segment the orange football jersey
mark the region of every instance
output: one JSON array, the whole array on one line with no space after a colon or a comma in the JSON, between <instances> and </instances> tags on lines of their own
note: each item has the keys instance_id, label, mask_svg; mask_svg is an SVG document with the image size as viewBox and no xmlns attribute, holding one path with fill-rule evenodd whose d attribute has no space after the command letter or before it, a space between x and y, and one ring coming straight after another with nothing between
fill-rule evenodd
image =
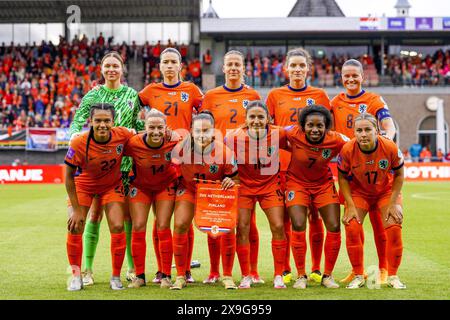
<instances>
[{"instance_id":1,"label":"orange football jersey","mask_svg":"<svg viewBox=\"0 0 450 320\"><path fill-rule=\"evenodd\" d=\"M348 142L342 149L338 157L338 170L342 173L349 176L350 185L352 194L357 194L366 197L379 197L391 191L393 182L389 178L391 175L391 171L400 169L403 165L403 155L394 142L382 136L378 136L377 145L375 150L369 153L363 152L359 147L355 138Z\"/></svg>"},{"instance_id":2,"label":"orange football jersey","mask_svg":"<svg viewBox=\"0 0 450 320\"><path fill-rule=\"evenodd\" d=\"M227 176L231 177L237 174L238 167L237 167L233 152L221 142L216 140L207 148L206 152L202 154L196 150L192 150L190 139L186 139L180 141L173 151L172 156L172 164L179 165L181 174L181 184L194 194L196 191L196 180L213 180L211 181L222 180Z\"/></svg>"},{"instance_id":3,"label":"orange football jersey","mask_svg":"<svg viewBox=\"0 0 450 320\"><path fill-rule=\"evenodd\" d=\"M298 125L298 115L299 111L308 105L316 104L321 105L330 110L330 102L328 96L324 90L316 87L306 86L301 89L293 89L288 85L278 88L272 89L267 96L266 103L270 113L273 119L273 123L278 126ZM291 160L291 156L288 151L282 150L280 153L280 171L286 171Z\"/></svg>"},{"instance_id":4,"label":"orange football jersey","mask_svg":"<svg viewBox=\"0 0 450 320\"><path fill-rule=\"evenodd\" d=\"M285 127L287 138L291 145L292 151L292 159L287 172L287 180L291 180L306 187L317 187L318 185L325 184L328 180L333 180L333 176L328 164L339 153L343 146L349 139L343 135L334 131L328 131L325 136L324 140L319 144L311 144L306 138L305 134L297 124L296 126Z\"/></svg>"},{"instance_id":5,"label":"orange football jersey","mask_svg":"<svg viewBox=\"0 0 450 320\"><path fill-rule=\"evenodd\" d=\"M269 193L280 188L279 171L279 150L287 147L287 143L285 131L283 128L270 125L268 128L266 137L258 139L253 138L248 135L248 128L240 128L228 134L225 140L227 145L231 148L236 155L238 166L240 182L240 195L252 195Z\"/></svg>"},{"instance_id":6,"label":"orange football jersey","mask_svg":"<svg viewBox=\"0 0 450 320\"><path fill-rule=\"evenodd\" d=\"M123 150L126 143L134 134L129 129L122 127L113 127L111 130L111 137L107 142L103 143L96 142L92 136L90 139L89 147L87 151L87 141L91 131L85 132L74 138L71 142L64 162L71 167L78 167L79 175L75 177L76 188L86 193L99 194L109 190L117 185L121 180L121 176L120 165L124 154Z\"/></svg>"},{"instance_id":7,"label":"orange football jersey","mask_svg":"<svg viewBox=\"0 0 450 320\"><path fill-rule=\"evenodd\" d=\"M157 148L153 148L146 143L147 133L142 133L132 137L125 146L124 154L133 158L133 177L132 184L140 189L155 191L161 190L168 186L173 180L177 178L177 171L171 160L171 152L179 140L166 142L161 146Z\"/></svg>"},{"instance_id":8,"label":"orange football jersey","mask_svg":"<svg viewBox=\"0 0 450 320\"><path fill-rule=\"evenodd\" d=\"M145 106L155 108L163 113L167 116L167 125L174 130L181 128L190 131L193 111L195 113L198 108L200 108L203 97L201 90L194 84L190 82L179 82L178 84L170 86L163 83L152 83L145 87L139 94L140 102Z\"/></svg>"},{"instance_id":9,"label":"orange football jersey","mask_svg":"<svg viewBox=\"0 0 450 320\"><path fill-rule=\"evenodd\" d=\"M354 138L354 120L360 113L368 113L379 119L379 111L388 108L382 97L375 93L363 91L361 93L355 96L348 96L346 93L342 92L331 100L331 108L334 118L335 131L339 132L350 138Z\"/></svg>"},{"instance_id":10,"label":"orange football jersey","mask_svg":"<svg viewBox=\"0 0 450 320\"><path fill-rule=\"evenodd\" d=\"M205 94L201 109L201 111L206 110L210 111L213 115L215 119L215 128L221 131L223 137L225 137L227 129L234 129L245 123L246 113L246 108L249 102L255 100L261 100L261 97L257 91L247 85L243 85L237 89L230 89L223 85L210 90Z\"/></svg>"}]
</instances>

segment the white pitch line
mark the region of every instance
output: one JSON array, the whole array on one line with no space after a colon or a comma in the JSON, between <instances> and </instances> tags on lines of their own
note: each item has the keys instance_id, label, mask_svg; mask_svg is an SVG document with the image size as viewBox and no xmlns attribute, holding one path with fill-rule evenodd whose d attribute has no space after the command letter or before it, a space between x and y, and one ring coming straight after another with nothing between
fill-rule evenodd
<instances>
[{"instance_id":1,"label":"white pitch line","mask_svg":"<svg viewBox=\"0 0 450 320\"><path fill-rule=\"evenodd\" d=\"M412 198L414 198L426 200L430 200L437 201L435 200L442 201L450 201L450 192L436 192L432 193L416 193L411 195ZM439 196L439 195L443 195L444 196Z\"/></svg>"}]
</instances>

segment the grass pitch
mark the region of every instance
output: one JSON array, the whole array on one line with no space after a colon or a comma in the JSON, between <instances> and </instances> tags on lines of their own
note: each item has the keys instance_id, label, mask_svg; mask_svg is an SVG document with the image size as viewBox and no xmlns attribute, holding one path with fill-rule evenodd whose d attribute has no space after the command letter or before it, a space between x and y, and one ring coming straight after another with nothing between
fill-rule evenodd
<instances>
[{"instance_id":1,"label":"grass pitch","mask_svg":"<svg viewBox=\"0 0 450 320\"><path fill-rule=\"evenodd\" d=\"M407 290L395 290L383 287L378 290L364 288L357 290L348 290L343 287L336 290L328 290L312 283L307 290L300 291L293 289L291 283L286 290L276 290L272 288L273 266L270 243L271 236L267 221L262 211L258 211L258 222L260 237L259 271L267 283L248 290L227 291L219 284L206 286L200 282L208 275L209 268L206 235L196 231L193 259L201 261L201 267L193 269L193 275L197 282L180 291L163 290L150 282L156 270L156 265L150 232L147 233L147 256L146 273L149 283L146 287L115 292L109 289L109 279L111 268L109 245L110 238L106 222L102 223L100 239L94 264L95 285L79 292L68 292L65 285L70 275L65 247L67 214L66 209L66 193L63 185L0 185L0 299L123 299L127 300L142 299L173 299L177 300L198 299L243 300L252 299L279 300L300 300L307 299L330 300L357 299L450 299L450 254L448 250L450 241L450 183L406 183L403 190L404 202L404 218L403 233L404 253L399 275L407 285ZM365 254L366 269L378 263L370 224L368 217L365 222L366 237ZM341 249L334 273L336 280L344 277L351 268L345 246L345 235L342 231L343 238ZM238 261L235 257L234 277L237 282L240 277ZM309 246L306 268L310 267ZM291 257L293 269L295 275L295 265ZM126 266L124 261L123 280ZM148 230L152 230L149 222Z\"/></svg>"}]
</instances>

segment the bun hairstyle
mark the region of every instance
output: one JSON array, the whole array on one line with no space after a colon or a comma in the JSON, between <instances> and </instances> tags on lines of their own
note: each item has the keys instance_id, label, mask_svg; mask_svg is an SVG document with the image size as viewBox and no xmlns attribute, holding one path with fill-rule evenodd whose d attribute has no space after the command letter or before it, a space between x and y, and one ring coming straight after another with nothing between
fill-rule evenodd
<instances>
[{"instance_id":1,"label":"bun hairstyle","mask_svg":"<svg viewBox=\"0 0 450 320\"><path fill-rule=\"evenodd\" d=\"M101 110L110 111L112 119L114 120L115 114L115 110L113 105L109 103L96 103L91 106L90 111L90 119L92 120L96 110ZM94 132L93 131L93 127L91 127L89 131L89 133L86 145L86 156L85 161L86 159L86 165L88 162L88 153L89 149L90 141L93 137Z\"/></svg>"},{"instance_id":2,"label":"bun hairstyle","mask_svg":"<svg viewBox=\"0 0 450 320\"><path fill-rule=\"evenodd\" d=\"M305 129L306 121L307 117L312 114L318 114L323 116L325 120L325 126L326 130L327 130L331 129L332 121L332 117L330 111L323 106L321 105L310 105L300 110L298 116L298 121L300 126L303 130Z\"/></svg>"},{"instance_id":3,"label":"bun hairstyle","mask_svg":"<svg viewBox=\"0 0 450 320\"><path fill-rule=\"evenodd\" d=\"M145 121L146 121L150 118L162 118L164 121L164 123L167 123L167 118L165 114L164 114L160 111L154 108L150 109L146 114L145 117Z\"/></svg>"},{"instance_id":4,"label":"bun hairstyle","mask_svg":"<svg viewBox=\"0 0 450 320\"><path fill-rule=\"evenodd\" d=\"M378 124L378 122L376 118L372 115L368 113L363 113L361 114L355 118L354 122L356 125L356 122L364 120L366 120L368 121L373 125L377 132L379 131Z\"/></svg>"},{"instance_id":5,"label":"bun hairstyle","mask_svg":"<svg viewBox=\"0 0 450 320\"><path fill-rule=\"evenodd\" d=\"M346 66L354 66L359 68L360 69L360 73L363 74L363 67L360 61L359 61L355 59L348 59L350 60L346 60L342 66L343 69Z\"/></svg>"},{"instance_id":6,"label":"bun hairstyle","mask_svg":"<svg viewBox=\"0 0 450 320\"><path fill-rule=\"evenodd\" d=\"M308 65L309 66L311 66L312 62L312 60L311 56L308 51L302 48L296 48L287 52L286 57L286 65L288 65L289 61L289 60L291 57L300 56L305 58Z\"/></svg>"}]
</instances>

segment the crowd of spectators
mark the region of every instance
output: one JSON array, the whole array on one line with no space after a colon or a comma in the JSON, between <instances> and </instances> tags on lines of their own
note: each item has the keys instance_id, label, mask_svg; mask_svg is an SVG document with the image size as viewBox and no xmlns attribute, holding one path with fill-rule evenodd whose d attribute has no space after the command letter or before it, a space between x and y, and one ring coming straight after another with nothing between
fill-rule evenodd
<instances>
[{"instance_id":1,"label":"crowd of spectators","mask_svg":"<svg viewBox=\"0 0 450 320\"><path fill-rule=\"evenodd\" d=\"M111 50L119 51L128 70L129 59L137 59L141 54L144 65L142 79L144 84L161 81L161 76L159 70L159 53L167 46L177 47L180 51L184 61L182 73L183 79L193 81L199 85L201 81L201 66L198 59L191 61L187 61L188 47L184 45L178 46L169 41L165 46L159 42L153 46L147 43L143 46L138 47L134 41L129 46L125 43L119 44L113 44L113 37L106 39L101 32L98 37L89 41L87 37L78 38L76 35L71 42L60 36L58 45L43 41L39 44L17 46L12 43L8 46L3 43L0 49L0 129L8 129L8 132L16 131L29 127L63 128L69 126L82 97L101 80L101 69L100 62L105 53ZM139 91L143 88L134 88Z\"/></svg>"},{"instance_id":2,"label":"crowd of spectators","mask_svg":"<svg viewBox=\"0 0 450 320\"><path fill-rule=\"evenodd\" d=\"M286 72L285 61L285 54L279 53L278 54L270 53L264 56L257 53L253 55L248 53L245 60L246 70L246 82L250 85L256 88L261 87L276 87L288 83L288 76ZM308 76L307 82L314 86L341 86L340 69L343 63L351 57L347 55L343 55L337 56L333 54L329 57L325 56L311 58L313 59ZM378 77L373 59L369 54L357 57L352 57L361 61L363 65L366 77L365 81L365 85L378 85Z\"/></svg>"},{"instance_id":3,"label":"crowd of spectators","mask_svg":"<svg viewBox=\"0 0 450 320\"><path fill-rule=\"evenodd\" d=\"M446 162L450 161L450 151L446 156L441 149L436 150L436 152L432 153L430 146L423 146L417 143L418 144L412 144L409 149L405 149L402 151L404 158L404 162Z\"/></svg>"},{"instance_id":4,"label":"crowd of spectators","mask_svg":"<svg viewBox=\"0 0 450 320\"><path fill-rule=\"evenodd\" d=\"M439 50L432 55L427 55L423 57L419 55L412 56L408 55L396 56L389 56L386 60L387 73L391 76L392 81L395 86L427 86L450 85L450 50L445 51Z\"/></svg>"},{"instance_id":5,"label":"crowd of spectators","mask_svg":"<svg viewBox=\"0 0 450 320\"><path fill-rule=\"evenodd\" d=\"M164 46L159 40L155 45L151 45L147 42L142 46L141 50L144 74L144 85L148 85L148 84L162 81L162 77L159 66L159 58L161 53L165 48L172 47L177 49L181 54L183 65L182 63L181 78L185 81L193 81L196 85L201 86L201 81L202 69L200 60L196 58L188 60L188 53L189 47L183 43L179 46L176 41L172 43L170 39Z\"/></svg>"}]
</instances>

